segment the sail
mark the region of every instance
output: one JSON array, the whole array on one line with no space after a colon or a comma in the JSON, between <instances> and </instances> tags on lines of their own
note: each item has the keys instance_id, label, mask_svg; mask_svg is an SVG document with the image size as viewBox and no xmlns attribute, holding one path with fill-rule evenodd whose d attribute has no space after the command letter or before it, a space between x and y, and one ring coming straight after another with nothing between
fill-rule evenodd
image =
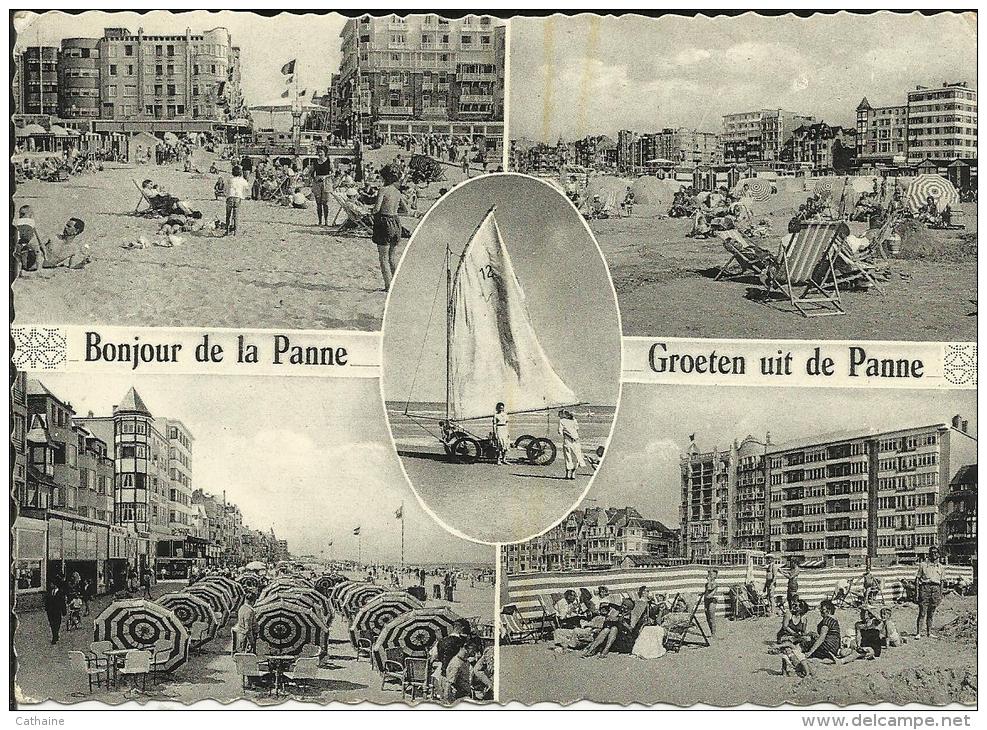
<instances>
[{"instance_id":1,"label":"sail","mask_svg":"<svg viewBox=\"0 0 987 730\"><path fill-rule=\"evenodd\" d=\"M449 329L449 398L450 418L455 421L492 416L498 401L504 402L508 413L542 410L578 403L575 395L554 370L538 340L527 311L522 290L491 209L466 245L453 280Z\"/></svg>"}]
</instances>

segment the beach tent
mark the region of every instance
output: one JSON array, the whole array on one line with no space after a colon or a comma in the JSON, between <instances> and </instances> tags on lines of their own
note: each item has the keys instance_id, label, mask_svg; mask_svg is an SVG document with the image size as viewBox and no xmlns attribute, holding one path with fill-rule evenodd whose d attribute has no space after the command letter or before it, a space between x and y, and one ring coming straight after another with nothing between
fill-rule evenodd
<instances>
[{"instance_id":1,"label":"beach tent","mask_svg":"<svg viewBox=\"0 0 987 730\"><path fill-rule=\"evenodd\" d=\"M127 150L128 154L128 159L132 162L136 162L138 157L138 152L146 154L147 150L152 150L162 142L152 134L145 132L141 132L133 135L129 138Z\"/></svg>"},{"instance_id":2,"label":"beach tent","mask_svg":"<svg viewBox=\"0 0 987 730\"><path fill-rule=\"evenodd\" d=\"M652 176L642 176L635 181L631 187L636 205L653 206L660 206L664 200L665 204L670 201L670 196L665 193L663 182L666 181L660 181L656 178Z\"/></svg>"}]
</instances>

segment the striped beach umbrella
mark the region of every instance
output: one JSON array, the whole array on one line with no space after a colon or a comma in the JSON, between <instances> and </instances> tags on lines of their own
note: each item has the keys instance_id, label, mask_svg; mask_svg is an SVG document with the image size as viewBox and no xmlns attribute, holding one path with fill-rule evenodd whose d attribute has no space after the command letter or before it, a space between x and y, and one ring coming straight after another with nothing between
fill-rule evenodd
<instances>
[{"instance_id":1,"label":"striped beach umbrella","mask_svg":"<svg viewBox=\"0 0 987 730\"><path fill-rule=\"evenodd\" d=\"M339 601L341 595L349 586L358 584L358 582L349 580L345 580L332 587L328 596L333 607L337 611L341 610Z\"/></svg>"},{"instance_id":2,"label":"striped beach umbrella","mask_svg":"<svg viewBox=\"0 0 987 730\"><path fill-rule=\"evenodd\" d=\"M439 639L450 634L461 617L446 607L416 609L402 614L393 619L384 626L374 642L372 650L375 665L378 669L384 665L387 649L400 648L406 657L426 657Z\"/></svg>"},{"instance_id":3,"label":"striped beach umbrella","mask_svg":"<svg viewBox=\"0 0 987 730\"><path fill-rule=\"evenodd\" d=\"M842 178L827 177L817 179L814 186L814 192L818 194L822 197L832 197L842 186Z\"/></svg>"},{"instance_id":4,"label":"striped beach umbrella","mask_svg":"<svg viewBox=\"0 0 987 730\"><path fill-rule=\"evenodd\" d=\"M280 654L298 654L306 644L321 646L327 637L328 627L316 612L297 603L282 599L274 599L267 602L255 604L258 632L258 638L269 644L273 652Z\"/></svg>"},{"instance_id":5,"label":"striped beach umbrella","mask_svg":"<svg viewBox=\"0 0 987 730\"><path fill-rule=\"evenodd\" d=\"M263 581L261 577L255 573L251 572L244 572L236 578L236 581L246 588L259 592L263 586Z\"/></svg>"},{"instance_id":6,"label":"striped beach umbrella","mask_svg":"<svg viewBox=\"0 0 987 730\"><path fill-rule=\"evenodd\" d=\"M185 628L191 631L193 625L197 623L205 624L207 628L207 640L214 638L219 628L219 620L209 603L199 596L184 592L170 593L160 596L155 602L173 612Z\"/></svg>"},{"instance_id":7,"label":"striped beach umbrella","mask_svg":"<svg viewBox=\"0 0 987 730\"><path fill-rule=\"evenodd\" d=\"M772 192L772 186L770 181L759 178L749 178L740 181L735 187L733 193L739 197L748 197L756 202L763 203L770 199Z\"/></svg>"},{"instance_id":8,"label":"striped beach umbrella","mask_svg":"<svg viewBox=\"0 0 987 730\"><path fill-rule=\"evenodd\" d=\"M314 580L315 588L325 595L329 596L329 593L334 586L347 581L346 578L337 574L325 574Z\"/></svg>"},{"instance_id":9,"label":"striped beach umbrella","mask_svg":"<svg viewBox=\"0 0 987 730\"><path fill-rule=\"evenodd\" d=\"M912 212L917 212L926 202L930 196L934 201L940 211L946 206L955 207L959 202L959 194L950 181L941 175L928 173L919 175L908 184L904 195L905 203Z\"/></svg>"},{"instance_id":10,"label":"striped beach umbrella","mask_svg":"<svg viewBox=\"0 0 987 730\"><path fill-rule=\"evenodd\" d=\"M271 601L281 599L292 600L303 603L311 607L324 617L331 617L333 614L332 606L329 600L319 592L314 590L294 589L282 589L282 590L270 593L257 600L262 601Z\"/></svg>"},{"instance_id":11,"label":"striped beach umbrella","mask_svg":"<svg viewBox=\"0 0 987 730\"><path fill-rule=\"evenodd\" d=\"M246 592L243 586L239 583L231 578L224 576L207 576L198 582L219 586L227 592L232 602L231 612L236 612L246 599Z\"/></svg>"},{"instance_id":12,"label":"striped beach umbrella","mask_svg":"<svg viewBox=\"0 0 987 730\"><path fill-rule=\"evenodd\" d=\"M227 592L218 586L213 584L203 583L200 581L186 588L185 592L192 594L201 598L207 602L216 614L221 626L225 625L231 616L232 602Z\"/></svg>"},{"instance_id":13,"label":"striped beach umbrella","mask_svg":"<svg viewBox=\"0 0 987 730\"><path fill-rule=\"evenodd\" d=\"M376 596L357 611L351 622L350 629L350 639L355 647L357 636L376 636L380 634L386 624L398 616L413 610L422 608L423 604L417 599L405 592L394 591L380 594Z\"/></svg>"},{"instance_id":14,"label":"striped beach umbrella","mask_svg":"<svg viewBox=\"0 0 987 730\"><path fill-rule=\"evenodd\" d=\"M130 599L111 603L94 621L94 641L111 641L114 649L150 649L163 639L168 640L171 649L161 667L167 672L175 669L187 660L189 651L189 632L174 613L162 605L141 599Z\"/></svg>"},{"instance_id":15,"label":"striped beach umbrella","mask_svg":"<svg viewBox=\"0 0 987 730\"><path fill-rule=\"evenodd\" d=\"M263 599L258 600L254 605L255 609L259 606L270 605L279 602L283 602L295 605L300 609L312 612L321 619L327 628L331 626L335 617L332 609L324 604L321 604L313 600L311 596L303 594L293 593L281 593L283 594L269 596Z\"/></svg>"},{"instance_id":16,"label":"striped beach umbrella","mask_svg":"<svg viewBox=\"0 0 987 730\"><path fill-rule=\"evenodd\" d=\"M382 587L365 583L350 587L348 590L344 591L340 601L341 612L350 620L366 603L385 591Z\"/></svg>"}]
</instances>

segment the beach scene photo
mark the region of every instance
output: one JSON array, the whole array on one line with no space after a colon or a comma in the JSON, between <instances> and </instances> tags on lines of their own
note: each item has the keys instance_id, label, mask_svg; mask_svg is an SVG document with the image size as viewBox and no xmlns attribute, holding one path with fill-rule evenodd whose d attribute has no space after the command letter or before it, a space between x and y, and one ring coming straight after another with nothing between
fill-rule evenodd
<instances>
[{"instance_id":1,"label":"beach scene photo","mask_svg":"<svg viewBox=\"0 0 987 730\"><path fill-rule=\"evenodd\" d=\"M505 23L485 15L450 20L435 15L347 17L333 13L262 16L246 11L52 13L21 12L14 20L14 206L18 240L14 258L14 306L18 321L135 325L378 329L393 265L420 217L441 194L460 181L502 167ZM375 240L374 221L382 189L389 185L406 200L382 257ZM317 34L325 43L271 43L271 39L303 39Z\"/></svg>"},{"instance_id":2,"label":"beach scene photo","mask_svg":"<svg viewBox=\"0 0 987 730\"><path fill-rule=\"evenodd\" d=\"M716 398L704 387L626 385L610 447L616 457L606 461L584 500L560 524L534 540L501 548L500 684L502 701L570 703L583 698L597 703L735 706L891 704L977 704L976 397L970 392L761 388L718 388Z\"/></svg>"},{"instance_id":3,"label":"beach scene photo","mask_svg":"<svg viewBox=\"0 0 987 730\"><path fill-rule=\"evenodd\" d=\"M14 385L15 494L13 608L16 613L13 676L17 702L26 707L45 701L155 704L245 700L266 705L287 702L427 702L488 701L493 698L494 549L451 536L420 508L391 449L376 382L369 380L258 377L104 376L47 373L39 377L19 375Z\"/></svg>"},{"instance_id":4,"label":"beach scene photo","mask_svg":"<svg viewBox=\"0 0 987 730\"><path fill-rule=\"evenodd\" d=\"M694 337L949 340L972 339L976 333L977 179L976 17L968 13L882 13L696 17L595 16L519 18L512 23L511 78L525 81L511 85L509 169L553 180L583 212L605 253L619 298L625 335Z\"/></svg>"},{"instance_id":5,"label":"beach scene photo","mask_svg":"<svg viewBox=\"0 0 987 730\"><path fill-rule=\"evenodd\" d=\"M564 515L582 495L603 457L619 393L620 336L619 317L606 266L583 220L556 188L529 176L498 174L477 178L451 191L424 218L401 262L401 272L388 299L383 332L383 391L394 442L409 479L426 507L444 524L462 535L488 542L514 541L540 533Z\"/></svg>"}]
</instances>

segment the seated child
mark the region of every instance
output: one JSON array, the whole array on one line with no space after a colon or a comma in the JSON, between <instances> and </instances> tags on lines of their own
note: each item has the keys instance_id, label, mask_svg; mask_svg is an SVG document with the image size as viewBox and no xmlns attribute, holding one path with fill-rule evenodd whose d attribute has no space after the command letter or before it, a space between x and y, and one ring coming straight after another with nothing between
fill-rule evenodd
<instances>
[{"instance_id":1,"label":"seated child","mask_svg":"<svg viewBox=\"0 0 987 730\"><path fill-rule=\"evenodd\" d=\"M873 615L869 609L862 608L860 612L860 620L855 623L855 639L852 645L841 649L838 653L838 663L845 664L860 659L870 660L880 657L882 649L880 630L881 623L878 618Z\"/></svg>"},{"instance_id":2,"label":"seated child","mask_svg":"<svg viewBox=\"0 0 987 730\"><path fill-rule=\"evenodd\" d=\"M291 197L290 195L291 206L296 209L304 209L308 208L308 200L302 192L300 187L295 187Z\"/></svg>"},{"instance_id":3,"label":"seated child","mask_svg":"<svg viewBox=\"0 0 987 730\"><path fill-rule=\"evenodd\" d=\"M881 635L884 646L889 647L895 647L902 646L905 642L892 618L892 610L886 607L881 609L880 613L881 621Z\"/></svg>"},{"instance_id":4,"label":"seated child","mask_svg":"<svg viewBox=\"0 0 987 730\"><path fill-rule=\"evenodd\" d=\"M29 205L22 205L18 210L18 217L13 223L18 232L14 248L13 255L20 265L20 271L36 271L41 264L42 254L41 241L36 229L33 217L33 208Z\"/></svg>"},{"instance_id":5,"label":"seated child","mask_svg":"<svg viewBox=\"0 0 987 730\"><path fill-rule=\"evenodd\" d=\"M782 673L786 676L790 676L793 672L800 677L809 677L813 674L811 666L801 648L788 640L779 644L772 652L780 654L782 659Z\"/></svg>"}]
</instances>

